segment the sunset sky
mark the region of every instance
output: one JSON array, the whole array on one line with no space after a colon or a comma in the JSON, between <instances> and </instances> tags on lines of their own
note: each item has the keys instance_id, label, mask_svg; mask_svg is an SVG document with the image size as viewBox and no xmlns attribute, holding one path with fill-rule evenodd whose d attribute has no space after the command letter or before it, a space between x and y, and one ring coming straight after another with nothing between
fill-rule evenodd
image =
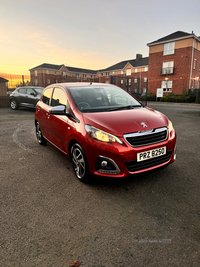
<instances>
[{"instance_id":1,"label":"sunset sky","mask_svg":"<svg viewBox=\"0 0 200 267\"><path fill-rule=\"evenodd\" d=\"M200 37L200 0L170 0L166 1L156 0L142 0L138 1L132 0L103 0L99 1L93 0L54 0L0 0L0 73L17 74L29 74L29 69L34 67L43 63L62 64L73 67L87 68L95 70L108 67L123 60L134 59L137 53L143 54L143 56L148 56L148 48L146 44L179 30L191 33L192 29L196 35Z\"/></svg>"}]
</instances>

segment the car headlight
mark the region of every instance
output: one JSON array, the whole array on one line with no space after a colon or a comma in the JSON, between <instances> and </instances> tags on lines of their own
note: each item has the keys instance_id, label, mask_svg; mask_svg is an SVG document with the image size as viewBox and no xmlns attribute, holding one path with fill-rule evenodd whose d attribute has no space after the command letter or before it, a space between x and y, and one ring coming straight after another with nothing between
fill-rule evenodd
<instances>
[{"instance_id":1,"label":"car headlight","mask_svg":"<svg viewBox=\"0 0 200 267\"><path fill-rule=\"evenodd\" d=\"M169 135L170 139L173 139L175 136L175 131L172 123L169 119L168 130L169 128Z\"/></svg>"},{"instance_id":2,"label":"car headlight","mask_svg":"<svg viewBox=\"0 0 200 267\"><path fill-rule=\"evenodd\" d=\"M123 142L117 137L113 135L98 129L89 125L85 125L85 129L87 133L91 138L104 142L110 143L115 142L119 142L117 143L123 144Z\"/></svg>"}]
</instances>

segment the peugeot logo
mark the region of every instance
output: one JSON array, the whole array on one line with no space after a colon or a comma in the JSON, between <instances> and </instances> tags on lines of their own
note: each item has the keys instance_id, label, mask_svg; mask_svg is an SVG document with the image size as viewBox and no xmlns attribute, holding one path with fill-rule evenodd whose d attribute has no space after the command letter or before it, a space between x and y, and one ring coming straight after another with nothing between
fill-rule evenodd
<instances>
[{"instance_id":1,"label":"peugeot logo","mask_svg":"<svg viewBox=\"0 0 200 267\"><path fill-rule=\"evenodd\" d=\"M141 122L141 124L143 127L144 128L148 126L143 122Z\"/></svg>"}]
</instances>

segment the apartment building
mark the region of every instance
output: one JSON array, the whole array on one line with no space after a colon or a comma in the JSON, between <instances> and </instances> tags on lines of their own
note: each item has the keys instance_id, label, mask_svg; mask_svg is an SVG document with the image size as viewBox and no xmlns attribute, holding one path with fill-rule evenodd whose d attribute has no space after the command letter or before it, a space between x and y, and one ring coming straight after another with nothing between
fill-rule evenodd
<instances>
[{"instance_id":1,"label":"apartment building","mask_svg":"<svg viewBox=\"0 0 200 267\"><path fill-rule=\"evenodd\" d=\"M30 72L31 85L46 87L47 86L54 83L73 82L82 82L86 81L88 82L92 81L92 82L96 81L95 78L97 71L85 69L70 67L63 65L65 64L59 65L45 63L42 64L29 70Z\"/></svg>"},{"instance_id":2,"label":"apartment building","mask_svg":"<svg viewBox=\"0 0 200 267\"><path fill-rule=\"evenodd\" d=\"M187 91L196 89L200 86L199 82L200 76L200 37L197 37L193 32L189 33L178 31L169 35L147 44L149 47L149 59L148 82L148 88L150 92L156 93L157 88L163 88L163 92L166 93L182 94L183 90Z\"/></svg>"},{"instance_id":3,"label":"apartment building","mask_svg":"<svg viewBox=\"0 0 200 267\"><path fill-rule=\"evenodd\" d=\"M193 90L200 87L200 37L197 37L193 32L189 33L178 31L147 44L149 48L149 57L144 57L140 54L136 54L136 58L134 59L122 61L104 69L98 70L92 70L66 66L64 64L60 65L50 64L45 63L31 69L30 70L31 84L45 87L50 84L55 83L83 81L90 82L99 82L115 84L132 93L142 94L148 90L148 92L156 93L157 88L163 88L164 93L182 94L183 90Z\"/></svg>"}]
</instances>

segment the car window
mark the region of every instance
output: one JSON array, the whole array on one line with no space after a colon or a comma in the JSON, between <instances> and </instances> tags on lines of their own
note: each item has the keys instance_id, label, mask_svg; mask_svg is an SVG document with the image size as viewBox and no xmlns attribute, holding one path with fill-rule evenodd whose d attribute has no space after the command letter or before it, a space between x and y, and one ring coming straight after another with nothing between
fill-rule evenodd
<instances>
[{"instance_id":1,"label":"car window","mask_svg":"<svg viewBox=\"0 0 200 267\"><path fill-rule=\"evenodd\" d=\"M45 90L42 97L42 102L46 104L46 105L50 105L50 102L53 88L49 88Z\"/></svg>"},{"instance_id":2,"label":"car window","mask_svg":"<svg viewBox=\"0 0 200 267\"><path fill-rule=\"evenodd\" d=\"M26 94L27 89L25 88L20 88L18 91L19 93Z\"/></svg>"},{"instance_id":3,"label":"car window","mask_svg":"<svg viewBox=\"0 0 200 267\"><path fill-rule=\"evenodd\" d=\"M51 106L55 106L64 105L68 111L68 105L66 93L60 88L54 88L54 89L51 101Z\"/></svg>"},{"instance_id":4,"label":"car window","mask_svg":"<svg viewBox=\"0 0 200 267\"><path fill-rule=\"evenodd\" d=\"M36 94L34 90L31 88L27 88L27 94L30 95L35 95Z\"/></svg>"}]
</instances>

